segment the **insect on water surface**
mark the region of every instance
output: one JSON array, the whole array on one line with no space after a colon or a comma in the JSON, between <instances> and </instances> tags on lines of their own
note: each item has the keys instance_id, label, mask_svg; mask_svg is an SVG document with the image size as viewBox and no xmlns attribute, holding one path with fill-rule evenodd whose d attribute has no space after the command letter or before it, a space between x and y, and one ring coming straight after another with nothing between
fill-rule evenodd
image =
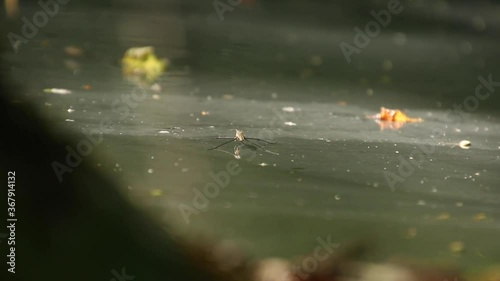
<instances>
[{"instance_id":1,"label":"insect on water surface","mask_svg":"<svg viewBox=\"0 0 500 281\"><path fill-rule=\"evenodd\" d=\"M249 140L253 140L258 141L268 144L276 144L276 142L271 142L257 138L250 138L245 136L242 130L235 129L236 133L235 132L235 137L217 137L217 139L228 139L230 140L214 147L207 149L209 150L213 150L225 145L231 142L235 141L243 143L244 145L248 145L250 146L259 148L271 154L278 155L280 155L278 153L267 150L262 146L252 141Z\"/></svg>"}]
</instances>

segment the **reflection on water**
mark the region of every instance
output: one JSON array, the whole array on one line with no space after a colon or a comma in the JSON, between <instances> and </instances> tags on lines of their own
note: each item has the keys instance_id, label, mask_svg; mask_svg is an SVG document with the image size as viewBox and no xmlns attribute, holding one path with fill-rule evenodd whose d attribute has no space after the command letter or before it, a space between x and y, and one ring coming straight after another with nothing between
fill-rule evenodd
<instances>
[{"instance_id":1,"label":"reflection on water","mask_svg":"<svg viewBox=\"0 0 500 281\"><path fill-rule=\"evenodd\" d=\"M477 30L479 23L460 5L453 7L468 16L453 18L452 7L435 7L433 2L410 5L348 65L338 46L341 41L352 42L353 27L368 22L352 15L368 15L373 6L342 7L330 4L295 3L298 7L264 3L255 7L240 6L221 22L211 6L183 4L163 13L144 10L115 11L104 8L94 9L91 16L70 5L15 55L8 56L16 65L12 75L27 86L26 96L54 123L54 130L86 138L81 130L99 130L104 118L113 126L84 161L89 161L120 182L124 190L146 207L165 214L166 218L184 228L203 231L239 240L258 256L290 256L314 249L316 238L328 235L337 243L375 236L379 240L381 256L404 255L453 260L460 263L483 264L500 260L497 244L499 229L500 197L498 172L500 145L496 84L490 83L491 95L472 104L479 77L500 82L499 67L489 61L499 53L496 43L485 31ZM123 80L118 62L128 47L153 45L160 57L169 57L172 63L169 73L160 80L162 92L149 91L144 99L131 102L125 98L134 93L135 86ZM365 116L376 114L382 106L403 109L410 116L422 117L425 122L410 124L396 130L384 130ZM244 148L235 158L234 144L208 151L221 142L216 137L234 135L234 129L243 130L247 136L279 142L263 149ZM70 59L78 64L78 71L68 67L64 46L77 45L85 49L85 55ZM44 88L72 89L70 96L43 93ZM301 9L318 11L316 18L296 12ZM471 148L465 151L457 145L462 140L471 141ZM68 27L78 27L79 32L69 31ZM455 251L458 242L464 249ZM120 110L116 101L128 111Z\"/></svg>"}]
</instances>

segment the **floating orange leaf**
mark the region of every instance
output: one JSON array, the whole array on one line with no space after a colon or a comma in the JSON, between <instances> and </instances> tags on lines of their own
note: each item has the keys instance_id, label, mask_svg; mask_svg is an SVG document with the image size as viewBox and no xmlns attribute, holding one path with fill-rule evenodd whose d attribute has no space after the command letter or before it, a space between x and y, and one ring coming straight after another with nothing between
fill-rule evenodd
<instances>
[{"instance_id":1,"label":"floating orange leaf","mask_svg":"<svg viewBox=\"0 0 500 281\"><path fill-rule=\"evenodd\" d=\"M424 120L421 118L411 118L409 117L400 110L389 109L382 107L380 113L376 115L376 119L380 120L381 121L386 121L397 122L406 123L421 122Z\"/></svg>"},{"instance_id":2,"label":"floating orange leaf","mask_svg":"<svg viewBox=\"0 0 500 281\"><path fill-rule=\"evenodd\" d=\"M380 113L375 115L369 116L369 118L375 119L379 125L381 130L388 129L398 130L402 127L407 123L415 123L424 121L422 118L410 118L404 113L400 110L396 109L388 109L384 107L381 107Z\"/></svg>"}]
</instances>

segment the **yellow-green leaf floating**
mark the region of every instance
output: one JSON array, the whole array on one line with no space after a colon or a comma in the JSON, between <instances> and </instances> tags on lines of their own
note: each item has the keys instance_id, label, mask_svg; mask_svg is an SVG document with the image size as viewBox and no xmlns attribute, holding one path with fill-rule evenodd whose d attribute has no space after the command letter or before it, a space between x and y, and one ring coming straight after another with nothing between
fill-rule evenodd
<instances>
[{"instance_id":1,"label":"yellow-green leaf floating","mask_svg":"<svg viewBox=\"0 0 500 281\"><path fill-rule=\"evenodd\" d=\"M158 59L155 53L154 47L150 46L138 47L131 48L126 51L122 60L123 75L131 81L141 85L152 85L164 72L169 64L168 59Z\"/></svg>"}]
</instances>

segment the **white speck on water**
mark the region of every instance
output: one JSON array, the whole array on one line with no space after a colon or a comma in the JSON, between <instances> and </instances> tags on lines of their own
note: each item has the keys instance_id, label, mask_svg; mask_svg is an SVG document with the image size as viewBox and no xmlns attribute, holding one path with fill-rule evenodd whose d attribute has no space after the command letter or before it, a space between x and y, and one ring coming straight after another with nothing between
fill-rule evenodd
<instances>
[{"instance_id":1,"label":"white speck on water","mask_svg":"<svg viewBox=\"0 0 500 281\"><path fill-rule=\"evenodd\" d=\"M70 108L66 111L69 113L71 113L75 111L74 109Z\"/></svg>"},{"instance_id":2,"label":"white speck on water","mask_svg":"<svg viewBox=\"0 0 500 281\"><path fill-rule=\"evenodd\" d=\"M151 174L155 171L154 170L150 168L149 170L148 168L148 173Z\"/></svg>"},{"instance_id":3,"label":"white speck on water","mask_svg":"<svg viewBox=\"0 0 500 281\"><path fill-rule=\"evenodd\" d=\"M425 206L426 204L427 203L423 200L419 200L417 203L417 205L421 206Z\"/></svg>"},{"instance_id":4,"label":"white speck on water","mask_svg":"<svg viewBox=\"0 0 500 281\"><path fill-rule=\"evenodd\" d=\"M399 151L395 151L396 154L399 154Z\"/></svg>"},{"instance_id":5,"label":"white speck on water","mask_svg":"<svg viewBox=\"0 0 500 281\"><path fill-rule=\"evenodd\" d=\"M151 156L150 159L154 159L154 156Z\"/></svg>"},{"instance_id":6,"label":"white speck on water","mask_svg":"<svg viewBox=\"0 0 500 281\"><path fill-rule=\"evenodd\" d=\"M465 149L470 149L471 145L471 142L467 140L461 140L459 144L460 148Z\"/></svg>"},{"instance_id":7,"label":"white speck on water","mask_svg":"<svg viewBox=\"0 0 500 281\"><path fill-rule=\"evenodd\" d=\"M65 119L66 122L75 122L75 120L71 119Z\"/></svg>"},{"instance_id":8,"label":"white speck on water","mask_svg":"<svg viewBox=\"0 0 500 281\"><path fill-rule=\"evenodd\" d=\"M63 95L67 95L73 93L70 90L66 89L50 88L51 89L46 89L42 90L46 93L49 93Z\"/></svg>"},{"instance_id":9,"label":"white speck on water","mask_svg":"<svg viewBox=\"0 0 500 281\"><path fill-rule=\"evenodd\" d=\"M164 130L159 131L160 134L170 134L170 131Z\"/></svg>"},{"instance_id":10,"label":"white speck on water","mask_svg":"<svg viewBox=\"0 0 500 281\"><path fill-rule=\"evenodd\" d=\"M285 122L284 124L288 126L296 126L297 124L293 122Z\"/></svg>"},{"instance_id":11,"label":"white speck on water","mask_svg":"<svg viewBox=\"0 0 500 281\"><path fill-rule=\"evenodd\" d=\"M292 113L296 111L299 111L297 110L293 107L284 107L283 106L282 111L290 113Z\"/></svg>"},{"instance_id":12,"label":"white speck on water","mask_svg":"<svg viewBox=\"0 0 500 281\"><path fill-rule=\"evenodd\" d=\"M183 168L182 167L181 172L187 172L190 170L187 168Z\"/></svg>"},{"instance_id":13,"label":"white speck on water","mask_svg":"<svg viewBox=\"0 0 500 281\"><path fill-rule=\"evenodd\" d=\"M337 201L341 199L340 195L336 194L334 197L336 201L337 199Z\"/></svg>"},{"instance_id":14,"label":"white speck on water","mask_svg":"<svg viewBox=\"0 0 500 281\"><path fill-rule=\"evenodd\" d=\"M264 167L269 165L268 164L263 162L257 165Z\"/></svg>"}]
</instances>

